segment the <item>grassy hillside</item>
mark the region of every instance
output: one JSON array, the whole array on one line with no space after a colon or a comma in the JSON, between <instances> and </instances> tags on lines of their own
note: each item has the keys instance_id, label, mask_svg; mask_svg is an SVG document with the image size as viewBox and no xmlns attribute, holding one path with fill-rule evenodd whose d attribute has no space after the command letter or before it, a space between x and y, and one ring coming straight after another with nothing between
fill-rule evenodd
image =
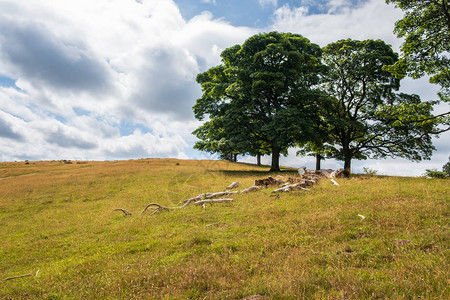
<instances>
[{"instance_id":1,"label":"grassy hillside","mask_svg":"<svg viewBox=\"0 0 450 300\"><path fill-rule=\"evenodd\" d=\"M450 185L448 180L388 177L354 177L350 179L339 179L340 187L325 180L313 187L311 192L293 192L274 197L270 189L234 196L234 202L202 207L190 206L183 209L151 215L140 213L147 203L155 202L174 207L181 201L202 193L223 191L232 181L240 181L243 188L253 185L254 179L267 177L267 169L241 164L213 161L153 160L105 162L60 162L0 163L0 281L10 277L29 274L34 275L0 282L0 298L79 299L106 298L182 298L233 299L310 298L349 299L372 298L419 298L442 299L450 297L448 282L450 266L449 239ZM134 214L127 216L113 210L122 207Z\"/></svg>"}]
</instances>

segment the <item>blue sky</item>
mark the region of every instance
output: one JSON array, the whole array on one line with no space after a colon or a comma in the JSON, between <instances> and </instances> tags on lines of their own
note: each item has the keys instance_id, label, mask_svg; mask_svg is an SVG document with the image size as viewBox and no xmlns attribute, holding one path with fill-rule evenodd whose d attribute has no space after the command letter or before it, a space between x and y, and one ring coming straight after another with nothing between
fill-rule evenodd
<instances>
[{"instance_id":1,"label":"blue sky","mask_svg":"<svg viewBox=\"0 0 450 300\"><path fill-rule=\"evenodd\" d=\"M215 157L191 149L196 138L190 133L201 124L193 116L192 107L202 91L195 81L196 74L220 63L220 53L226 48L243 42L253 34L275 30L299 33L321 46L343 38L366 39L383 39L397 50L402 43L392 33L394 23L403 13L381 0L240 0L96 0L26 1L0 0L0 161L72 159L104 160L154 157L207 158ZM447 133L435 141L437 149L432 160L418 164L399 159L353 162L354 171L360 171L364 165L377 170L382 174L419 175L427 168L441 168L447 161L450 150L450 137ZM402 91L419 94L425 99L435 99L436 89L425 79L414 81L409 79L404 81ZM295 157L295 149L291 149L289 157L283 157L281 161L283 165L314 167L314 159ZM339 168L343 163L330 160L323 165L328 168ZM241 157L245 161L253 162L255 158ZM442 106L437 108L437 112L448 109Z\"/></svg>"},{"instance_id":2,"label":"blue sky","mask_svg":"<svg viewBox=\"0 0 450 300\"><path fill-rule=\"evenodd\" d=\"M246 26L260 28L265 28L271 25L274 11L282 6L297 7L303 6L308 8L308 15L328 13L332 5L340 5L341 9L344 7L357 7L368 0L337 1L317 0L296 0L292 1L280 0L202 0L197 1L185 0L176 0L182 15L188 20L204 11L209 11L217 18L221 18L229 22L235 26Z\"/></svg>"}]
</instances>

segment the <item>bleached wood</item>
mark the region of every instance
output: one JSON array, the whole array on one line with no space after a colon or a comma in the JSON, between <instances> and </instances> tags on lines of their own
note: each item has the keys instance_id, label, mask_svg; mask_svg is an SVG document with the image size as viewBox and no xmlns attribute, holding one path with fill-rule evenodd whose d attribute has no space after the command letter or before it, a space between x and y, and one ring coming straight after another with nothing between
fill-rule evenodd
<instances>
[{"instance_id":1,"label":"bleached wood","mask_svg":"<svg viewBox=\"0 0 450 300\"><path fill-rule=\"evenodd\" d=\"M226 189L226 190L230 190L236 188L240 186L240 183L236 181L236 182L231 183Z\"/></svg>"},{"instance_id":2,"label":"bleached wood","mask_svg":"<svg viewBox=\"0 0 450 300\"><path fill-rule=\"evenodd\" d=\"M221 199L210 199L202 200L194 202L194 205L203 205L209 203L211 204L216 203L231 202L234 200L230 198L223 198Z\"/></svg>"}]
</instances>

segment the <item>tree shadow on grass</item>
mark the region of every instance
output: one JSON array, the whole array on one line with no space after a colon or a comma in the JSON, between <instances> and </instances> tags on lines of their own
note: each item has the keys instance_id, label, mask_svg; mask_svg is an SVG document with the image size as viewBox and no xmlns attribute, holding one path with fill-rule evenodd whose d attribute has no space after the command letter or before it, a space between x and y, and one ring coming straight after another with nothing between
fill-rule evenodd
<instances>
[{"instance_id":1,"label":"tree shadow on grass","mask_svg":"<svg viewBox=\"0 0 450 300\"><path fill-rule=\"evenodd\" d=\"M209 172L218 172L231 177L264 177L278 175L289 176L298 175L298 171L293 169L281 168L281 172L269 172L269 170L254 170L250 171L244 170L213 170Z\"/></svg>"}]
</instances>

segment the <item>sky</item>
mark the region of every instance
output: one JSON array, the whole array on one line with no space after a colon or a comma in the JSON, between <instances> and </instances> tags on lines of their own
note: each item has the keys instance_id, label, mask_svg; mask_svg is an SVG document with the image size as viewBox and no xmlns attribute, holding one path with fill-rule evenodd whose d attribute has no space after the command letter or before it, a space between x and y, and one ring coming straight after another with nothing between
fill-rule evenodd
<instances>
[{"instance_id":1,"label":"sky","mask_svg":"<svg viewBox=\"0 0 450 300\"><path fill-rule=\"evenodd\" d=\"M151 158L209 159L217 157L193 150L196 138L190 133L202 124L193 117L192 107L201 95L201 89L195 80L196 75L220 63L220 54L224 49L243 42L256 33L274 31L291 32L301 34L320 46L345 38L361 39L383 39L398 51L402 42L392 32L395 21L402 17L402 12L381 0L180 0L0 0L0 161L47 160L109 160ZM433 141L437 149L431 160L418 163L400 159L353 161L353 172L360 172L365 166L386 175L420 176L429 168L441 169L448 160L450 152L450 134L446 133ZM400 91L419 94L424 101L436 99L437 86L430 85L426 78L418 80L405 79ZM288 157L281 157L281 165L314 168L314 158L295 156L296 149L290 149ZM326 168L341 168L343 163L328 159L322 165ZM255 162L254 157L239 157L240 161ZM448 104L436 108L436 113L448 110ZM271 158L265 157L262 161L268 163Z\"/></svg>"}]
</instances>

